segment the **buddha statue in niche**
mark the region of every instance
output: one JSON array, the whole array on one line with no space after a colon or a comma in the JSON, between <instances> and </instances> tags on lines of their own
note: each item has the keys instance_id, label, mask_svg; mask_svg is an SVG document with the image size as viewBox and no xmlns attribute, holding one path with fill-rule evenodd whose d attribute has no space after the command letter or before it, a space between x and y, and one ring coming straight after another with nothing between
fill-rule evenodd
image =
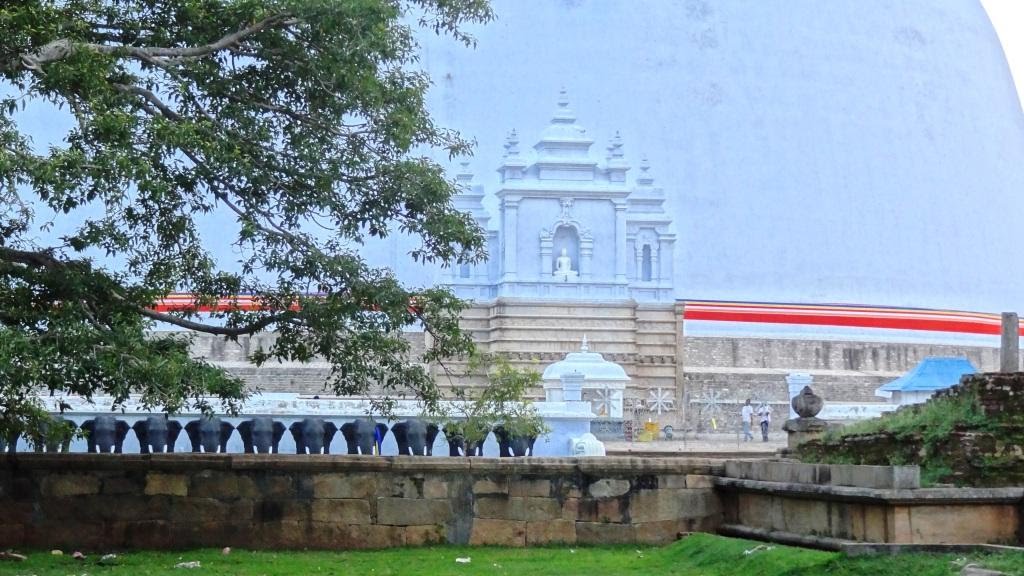
<instances>
[{"instance_id":1,"label":"buddha statue in niche","mask_svg":"<svg viewBox=\"0 0 1024 576\"><path fill-rule=\"evenodd\" d=\"M572 261L567 252L567 249L562 248L560 254L557 258L555 264L555 269L553 273L553 276L566 279L575 278L578 276L578 271L572 269Z\"/></svg>"}]
</instances>

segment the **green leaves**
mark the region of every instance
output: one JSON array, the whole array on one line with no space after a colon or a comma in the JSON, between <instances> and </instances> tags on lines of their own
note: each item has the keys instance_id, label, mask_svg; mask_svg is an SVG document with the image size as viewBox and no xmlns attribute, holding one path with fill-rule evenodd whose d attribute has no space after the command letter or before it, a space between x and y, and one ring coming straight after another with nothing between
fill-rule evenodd
<instances>
[{"instance_id":1,"label":"green leaves","mask_svg":"<svg viewBox=\"0 0 1024 576\"><path fill-rule=\"evenodd\" d=\"M422 364L471 351L471 342L457 327L462 303L443 290L402 287L389 272L370 268L355 249L367 235L381 237L399 231L419 236L423 244L410 255L416 260L446 262L484 257L484 242L478 225L450 204L456 189L438 163L411 153L435 148L450 154L468 154L471 144L455 133L435 126L423 103L429 79L415 70L416 48L408 22L416 21L468 43L461 24L490 20L490 8L482 0L76 0L25 0L0 6L0 82L3 92L20 95L0 105L0 193L11 200L0 216L0 290L0 329L8 345L0 399L21 398L18 408L0 413L0 422L28 422L34 419L30 391L43 389L112 394L117 401L133 393L168 411L212 393L236 402L245 393L238 381L188 357L186 344L146 336L154 320L233 338L265 329L279 332L272 349L256 352L254 360L324 358L333 365L330 387L338 394L360 394L374 385L436 401L439 392ZM19 124L24 103L46 104L72 113L74 126L45 153L33 148ZM262 304L257 310L222 310L201 318L188 309L160 315L147 307L171 291L192 292L200 305L245 290ZM35 218L31 206L46 206L64 222L81 222L55 246L38 246L34 239L49 223ZM433 346L415 358L401 331L415 323L430 332ZM216 234L204 237L201 217L217 221ZM217 262L214 253L235 255Z\"/></svg>"}]
</instances>

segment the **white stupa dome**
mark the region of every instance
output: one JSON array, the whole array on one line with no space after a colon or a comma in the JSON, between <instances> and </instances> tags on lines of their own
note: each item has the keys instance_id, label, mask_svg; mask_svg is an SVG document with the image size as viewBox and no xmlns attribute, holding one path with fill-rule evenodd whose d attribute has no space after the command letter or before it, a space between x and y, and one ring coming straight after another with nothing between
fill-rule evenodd
<instances>
[{"instance_id":1,"label":"white stupa dome","mask_svg":"<svg viewBox=\"0 0 1024 576\"><path fill-rule=\"evenodd\" d=\"M665 198L678 237L673 258L675 298L771 302L869 304L986 311L1024 310L1024 268L1015 264L1024 199L1024 118L997 34L978 0L789 0L785 1L689 0L644 3L633 0L495 0L496 21L470 29L479 42L474 50L429 33L421 34L421 64L435 82L427 102L439 125L453 128L478 142L470 168L488 194L496 188L506 135L514 129L535 139L551 117L551 102L563 86L586 133L557 133L589 139L600 149L620 130L628 182L635 182L644 155ZM401 266L404 249L392 249L375 263L396 265L408 282L437 282L441 272ZM495 200L487 199L493 226L501 226Z\"/></svg>"},{"instance_id":2,"label":"white stupa dome","mask_svg":"<svg viewBox=\"0 0 1024 576\"><path fill-rule=\"evenodd\" d=\"M597 382L606 383L624 383L630 380L622 366L618 364L604 359L601 354L589 351L589 346L585 335L579 352L568 353L563 360L553 363L546 368L542 375L542 381L558 381L566 374L577 373L584 375L584 386Z\"/></svg>"}]
</instances>

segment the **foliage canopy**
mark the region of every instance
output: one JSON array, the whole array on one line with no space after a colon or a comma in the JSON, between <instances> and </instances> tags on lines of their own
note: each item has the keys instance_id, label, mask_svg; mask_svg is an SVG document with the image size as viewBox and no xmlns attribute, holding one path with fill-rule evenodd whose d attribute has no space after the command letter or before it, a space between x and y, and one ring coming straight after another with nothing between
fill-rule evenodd
<instances>
[{"instance_id":1,"label":"foliage canopy","mask_svg":"<svg viewBox=\"0 0 1024 576\"><path fill-rule=\"evenodd\" d=\"M184 339L145 337L155 322L232 339L270 329L279 334L271 348L254 353L254 361L327 359L333 368L327 385L339 394L359 394L375 384L408 389L428 402L438 399L437 388L421 364L470 351L472 342L456 326L461 303L444 289L403 287L388 270L371 268L357 252L363 240L403 231L422 240L412 259L452 264L484 257L481 230L449 202L456 189L428 153L468 154L471 143L434 123L424 107L429 78L415 69L417 26L472 44L462 25L492 18L486 0L14 0L0 4L0 433L12 431L43 417L34 396L40 390L111 394L117 403L137 393L146 405L173 412L210 394L224 398L230 406L244 395L242 383L210 365L190 359ZM50 107L70 113L70 127L56 142L33 142L27 129L29 113ZM199 306L240 294L253 295L260 308L198 315ZM420 324L433 338L422 358L411 358L399 331L412 324ZM194 305L158 313L152 303L173 291L195 294ZM217 261L210 247L230 243L237 262Z\"/></svg>"}]
</instances>

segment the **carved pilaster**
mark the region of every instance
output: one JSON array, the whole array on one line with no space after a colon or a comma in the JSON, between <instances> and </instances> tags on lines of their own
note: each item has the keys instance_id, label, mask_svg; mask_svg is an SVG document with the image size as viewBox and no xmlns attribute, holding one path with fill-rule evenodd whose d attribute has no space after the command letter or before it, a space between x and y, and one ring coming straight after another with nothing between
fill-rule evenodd
<instances>
[{"instance_id":1,"label":"carved pilaster","mask_svg":"<svg viewBox=\"0 0 1024 576\"><path fill-rule=\"evenodd\" d=\"M627 206L625 202L615 202L616 227L615 230L616 235L615 270L615 278L616 282L626 283L626 214Z\"/></svg>"}]
</instances>

